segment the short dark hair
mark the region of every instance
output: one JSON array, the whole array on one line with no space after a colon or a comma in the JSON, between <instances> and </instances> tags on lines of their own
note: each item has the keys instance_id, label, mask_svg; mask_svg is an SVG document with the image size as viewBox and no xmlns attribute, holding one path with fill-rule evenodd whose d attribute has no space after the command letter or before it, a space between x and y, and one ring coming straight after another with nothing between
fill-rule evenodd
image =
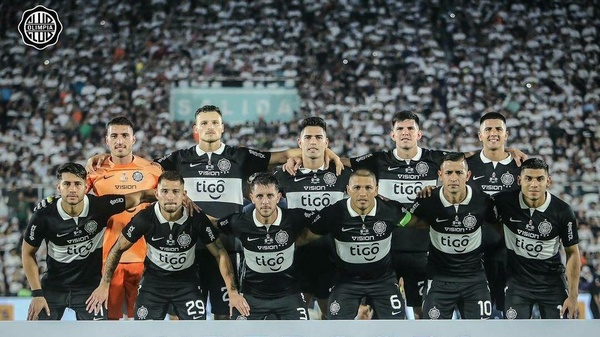
<instances>
[{"instance_id":1,"label":"short dark hair","mask_svg":"<svg viewBox=\"0 0 600 337\"><path fill-rule=\"evenodd\" d=\"M71 173L84 180L86 180L87 176L87 172L83 166L77 163L72 162L68 162L58 167L56 176L59 180L62 179L62 174L65 173Z\"/></svg>"},{"instance_id":2,"label":"short dark hair","mask_svg":"<svg viewBox=\"0 0 600 337\"><path fill-rule=\"evenodd\" d=\"M258 185L266 186L273 185L275 186L277 193L278 191L279 193L280 189L279 183L277 179L273 174L266 172L258 172L260 173L255 173L249 180L250 187L250 191L253 191L255 186Z\"/></svg>"},{"instance_id":3,"label":"short dark hair","mask_svg":"<svg viewBox=\"0 0 600 337\"><path fill-rule=\"evenodd\" d=\"M506 126L506 119L502 114L495 112L491 112L483 115L480 119L480 126L485 120L489 120L496 119L501 120Z\"/></svg>"},{"instance_id":4,"label":"short dark hair","mask_svg":"<svg viewBox=\"0 0 600 337\"><path fill-rule=\"evenodd\" d=\"M521 173L526 169L541 169L545 170L546 173L549 173L549 168L546 162L543 160L539 158L530 158L526 160L521 164Z\"/></svg>"},{"instance_id":5,"label":"short dark hair","mask_svg":"<svg viewBox=\"0 0 600 337\"><path fill-rule=\"evenodd\" d=\"M158 184L159 184L164 180L173 181L177 181L181 183L182 185L184 184L184 180L181 174L177 171L165 171L159 176L158 180Z\"/></svg>"},{"instance_id":6,"label":"short dark hair","mask_svg":"<svg viewBox=\"0 0 600 337\"><path fill-rule=\"evenodd\" d=\"M119 116L112 119L107 123L106 127L107 131L109 127L113 125L118 125L127 126L131 127L132 131L134 128L134 126L132 122L126 117L122 116Z\"/></svg>"},{"instance_id":7,"label":"short dark hair","mask_svg":"<svg viewBox=\"0 0 600 337\"><path fill-rule=\"evenodd\" d=\"M222 118L222 114L221 111L218 106L212 105L205 105L196 110L195 115L195 119L200 113L217 112Z\"/></svg>"},{"instance_id":8,"label":"short dark hair","mask_svg":"<svg viewBox=\"0 0 600 337\"><path fill-rule=\"evenodd\" d=\"M357 170L352 172L350 175L349 179L350 179L355 176L360 177L372 177L375 181L377 184L377 178L375 174L371 170L365 169L359 169Z\"/></svg>"},{"instance_id":9,"label":"short dark hair","mask_svg":"<svg viewBox=\"0 0 600 337\"><path fill-rule=\"evenodd\" d=\"M443 157L440 167L440 169L444 162L448 161L457 162L464 161L466 169L468 170L468 163L467 163L465 154L460 152L447 152Z\"/></svg>"},{"instance_id":10,"label":"short dark hair","mask_svg":"<svg viewBox=\"0 0 600 337\"><path fill-rule=\"evenodd\" d=\"M392 131L394 127L396 122L401 122L407 120L414 120L418 128L420 128L420 121L419 117L415 113L408 111L404 111L396 112L393 116L391 121L392 127Z\"/></svg>"},{"instance_id":11,"label":"short dark hair","mask_svg":"<svg viewBox=\"0 0 600 337\"><path fill-rule=\"evenodd\" d=\"M309 126L314 126L321 127L325 132L327 131L327 127L325 121L320 117L308 117L303 120L302 121L299 126L299 134L301 134L304 129Z\"/></svg>"}]
</instances>

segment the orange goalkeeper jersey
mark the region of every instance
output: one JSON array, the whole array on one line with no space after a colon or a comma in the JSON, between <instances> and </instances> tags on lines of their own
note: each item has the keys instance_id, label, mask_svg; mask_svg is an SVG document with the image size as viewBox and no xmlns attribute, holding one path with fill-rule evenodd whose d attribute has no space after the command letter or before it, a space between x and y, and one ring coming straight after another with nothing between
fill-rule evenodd
<instances>
[{"instance_id":1,"label":"orange goalkeeper jersey","mask_svg":"<svg viewBox=\"0 0 600 337\"><path fill-rule=\"evenodd\" d=\"M161 166L145 159L134 156L132 163L120 165L113 163L110 157L106 158L103 162L101 167L94 172L88 175L88 185L95 195L101 196L108 194L125 194L148 189L156 188L158 179L162 172ZM103 260L105 260L110 250L116 241L123 228L124 228L136 213L150 205L145 203L112 216L108 221L103 246ZM124 252L120 260L121 263L143 262L146 255L146 242L142 239L135 243L131 248Z\"/></svg>"}]
</instances>

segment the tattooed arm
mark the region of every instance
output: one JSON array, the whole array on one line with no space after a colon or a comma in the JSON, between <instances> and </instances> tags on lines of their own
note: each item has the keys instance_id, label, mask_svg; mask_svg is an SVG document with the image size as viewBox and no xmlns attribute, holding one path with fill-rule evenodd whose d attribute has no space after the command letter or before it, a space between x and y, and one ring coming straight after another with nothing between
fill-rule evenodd
<instances>
[{"instance_id":1,"label":"tattooed arm","mask_svg":"<svg viewBox=\"0 0 600 337\"><path fill-rule=\"evenodd\" d=\"M102 306L107 307L108 290L115 270L119 263L122 254L131 247L134 243L125 238L121 232L116 242L112 247L107 257L104 267L104 272L102 278L98 287L97 287L86 301L86 310L91 313L96 313L102 310Z\"/></svg>"},{"instance_id":2,"label":"tattooed arm","mask_svg":"<svg viewBox=\"0 0 600 337\"><path fill-rule=\"evenodd\" d=\"M219 266L220 272L225 282L230 301L229 303L230 307L230 316L232 315L233 307L237 308L240 313L245 316L249 316L250 309L248 304L242 295L239 294L231 261L227 252L223 246L221 240L217 238L217 240L211 243L206 245L207 248L216 259Z\"/></svg>"}]
</instances>

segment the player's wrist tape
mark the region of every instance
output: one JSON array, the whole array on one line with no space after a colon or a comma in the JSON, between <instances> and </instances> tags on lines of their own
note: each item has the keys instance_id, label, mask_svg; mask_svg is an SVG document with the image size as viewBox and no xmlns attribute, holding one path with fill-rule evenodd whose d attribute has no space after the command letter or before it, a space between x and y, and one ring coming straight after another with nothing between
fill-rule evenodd
<instances>
[{"instance_id":1,"label":"player's wrist tape","mask_svg":"<svg viewBox=\"0 0 600 337\"><path fill-rule=\"evenodd\" d=\"M44 296L43 291L42 289L31 290L32 297L42 297Z\"/></svg>"}]
</instances>

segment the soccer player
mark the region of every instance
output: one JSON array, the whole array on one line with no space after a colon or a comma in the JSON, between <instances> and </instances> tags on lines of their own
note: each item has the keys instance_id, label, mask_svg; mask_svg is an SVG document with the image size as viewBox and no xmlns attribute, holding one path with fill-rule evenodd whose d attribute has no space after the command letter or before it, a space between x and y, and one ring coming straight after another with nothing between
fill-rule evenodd
<instances>
[{"instance_id":1,"label":"soccer player","mask_svg":"<svg viewBox=\"0 0 600 337\"><path fill-rule=\"evenodd\" d=\"M479 189L472 188L466 184L471 175L463 153L449 153L444 156L439 174L442 186L433 190L430 196L416 201L409 211L416 216L408 225L426 225L429 229L430 243L427 268L428 278L423 304L424 317L431 319L451 319L456 307L464 319L485 319L490 317L492 310L490 295L482 262L482 227L498 223L492 199Z\"/></svg>"},{"instance_id":2,"label":"soccer player","mask_svg":"<svg viewBox=\"0 0 600 337\"><path fill-rule=\"evenodd\" d=\"M329 299L327 319L355 319L362 297L370 299L377 317L381 319L404 319L405 312L395 273L391 264L391 234L396 225L404 216L402 205L396 202L377 199L378 191L375 174L365 169L359 169L351 174L347 188L347 192L350 198L343 200L314 213L311 217L313 221L309 227L313 233L321 235L330 233L335 242L336 260L336 274Z\"/></svg>"},{"instance_id":3,"label":"soccer player","mask_svg":"<svg viewBox=\"0 0 600 337\"><path fill-rule=\"evenodd\" d=\"M157 164L133 155L132 150L136 141L132 122L125 117L116 117L108 122L105 140L106 144L110 150L110 156L105 159L97 170L89 174L87 179L89 187L96 196L155 188L159 177L163 169ZM127 317L133 318L135 301L138 293L138 286L144 270L144 259L146 255L146 243L142 237L131 248L124 252L114 273L109 291L108 304L108 320L117 320L123 318L123 308ZM103 256L104 261L125 225L141 210L148 207L149 203L144 203L113 216L109 219L104 237Z\"/></svg>"},{"instance_id":4,"label":"soccer player","mask_svg":"<svg viewBox=\"0 0 600 337\"><path fill-rule=\"evenodd\" d=\"M333 168L325 169L325 151L328 146L327 129L325 121L319 117L309 117L300 122L298 144L302 152L303 165L294 177L284 170L276 170L275 175L284 194L289 208L301 208L307 210L320 210L325 207L331 205L345 197L345 192L351 171L347 168L338 176ZM296 249L295 261L302 283L302 290L310 304L310 300L307 295L313 295L317 298L323 319L326 315L327 301L335 272L335 264L333 258L333 245L330 235L325 235Z\"/></svg>"},{"instance_id":5,"label":"soccer player","mask_svg":"<svg viewBox=\"0 0 600 337\"><path fill-rule=\"evenodd\" d=\"M31 289L33 298L29 307L28 320L60 320L67 306L75 311L78 320L100 320L108 318L104 309L91 314L86 311L85 301L101 278L103 236L109 218L137 205L141 202L155 199L153 190L145 190L123 195L107 195L100 197L85 194L86 188L86 172L84 167L75 163L67 163L60 166L57 171L59 199L53 204L35 211L25 231L22 252L22 261L24 270ZM38 264L35 255L43 241L47 243L47 271L40 282Z\"/></svg>"},{"instance_id":6,"label":"soccer player","mask_svg":"<svg viewBox=\"0 0 600 337\"><path fill-rule=\"evenodd\" d=\"M288 158L300 156L302 152L299 148L276 152L263 152L247 148L230 146L222 143L222 134L225 130L220 109L213 105L206 105L196 110L194 130L198 135L198 145L188 149L175 151L169 155L157 160L164 170L178 170L184 178L188 196L206 213L219 218L241 211L243 206L243 185L253 173L266 171L269 165L282 164L286 162ZM199 254L199 259L204 287L209 292L213 313L216 319L229 319L226 288L216 272L216 266L213 259L205 252ZM232 238L224 238L224 244L229 253L241 253L240 244L235 242ZM329 156L339 159L332 152L328 151ZM341 172L341 161L338 165Z\"/></svg>"},{"instance_id":7,"label":"soccer player","mask_svg":"<svg viewBox=\"0 0 600 337\"><path fill-rule=\"evenodd\" d=\"M109 286L114 272L123 253L142 237L146 238L147 250L144 275L139 287L139 293L135 305L135 320L161 320L166 317L168 306L172 305L178 318L184 320L197 320L206 318L206 308L202 297L195 259L195 244L201 240L217 261L221 275L225 281L230 300L230 305L247 314L249 309L246 301L238 292L230 259L217 235L213 232L210 221L202 212L189 216L182 203L186 195L183 177L175 171L166 171L159 178L156 193L157 203L139 212L122 231L116 243L111 249L107 258L104 273L98 287L86 302L88 311L95 312L101 309L108 297Z\"/></svg>"},{"instance_id":8,"label":"soccer player","mask_svg":"<svg viewBox=\"0 0 600 337\"><path fill-rule=\"evenodd\" d=\"M546 190L551 183L547 164L542 159L532 158L523 162L518 180L521 190L498 193L494 197L504 228L504 236L507 249L507 263L508 275L505 296L505 317L509 319L531 319L533 305L537 303L542 318L555 319L565 316L569 318L577 318L579 309L577 303L580 267L580 258L576 217L571 206ZM559 250L562 242L566 256L566 269L562 262Z\"/></svg>"},{"instance_id":9,"label":"soccer player","mask_svg":"<svg viewBox=\"0 0 600 337\"><path fill-rule=\"evenodd\" d=\"M467 183L472 187L483 191L490 196L502 191L514 191L519 189L516 178L521 171L512 155L506 151L506 142L509 134L507 130L505 117L498 113L487 113L481 117L478 136L483 146L482 150L476 152L466 160L472 177ZM490 226L482 226L482 245L484 256L484 266L490 289L492 304L497 311L503 312L504 306L504 289L506 282L506 249L503 239L502 234Z\"/></svg>"},{"instance_id":10,"label":"soccer player","mask_svg":"<svg viewBox=\"0 0 600 337\"><path fill-rule=\"evenodd\" d=\"M232 319L265 320L273 317L284 320L309 320L305 301L300 289L294 254L296 245L307 241L308 234L306 215L307 211L303 209L282 209L277 206L281 196L277 179L270 173L258 173L251 182L250 197L256 209L245 213L237 213L214 222L223 232L232 234L240 239L244 250L244 257L240 283L242 292L251 309L250 315L245 315L235 310Z\"/></svg>"}]
</instances>

